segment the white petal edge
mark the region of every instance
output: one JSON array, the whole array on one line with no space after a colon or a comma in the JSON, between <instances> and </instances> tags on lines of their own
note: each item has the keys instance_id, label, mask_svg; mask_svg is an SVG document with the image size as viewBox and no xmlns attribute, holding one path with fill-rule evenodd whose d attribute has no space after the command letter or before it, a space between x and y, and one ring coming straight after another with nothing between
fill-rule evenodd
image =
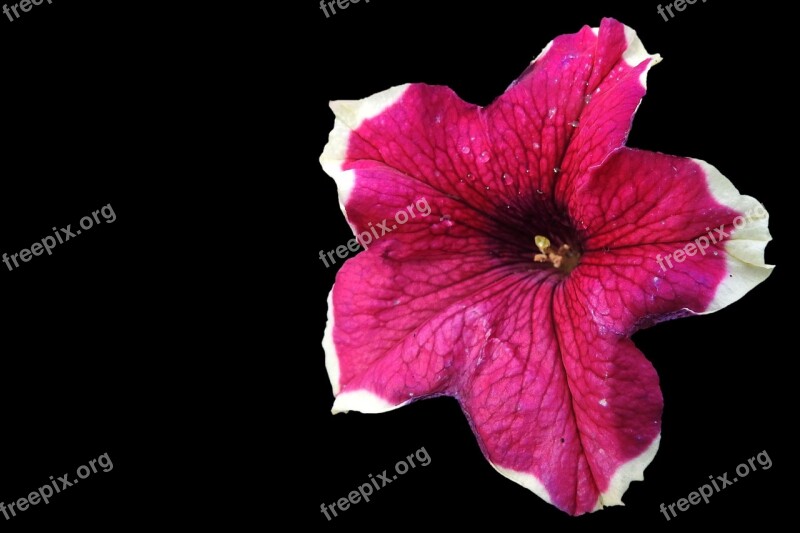
<instances>
[{"instance_id":1,"label":"white petal edge","mask_svg":"<svg viewBox=\"0 0 800 533\"><path fill-rule=\"evenodd\" d=\"M529 490L548 503L552 505L552 501L550 497L549 493L541 481L535 476L529 473L516 471L514 470L502 467L490 462L491 466L502 475Z\"/></svg>"},{"instance_id":2,"label":"white petal edge","mask_svg":"<svg viewBox=\"0 0 800 533\"><path fill-rule=\"evenodd\" d=\"M329 105L335 116L334 126L329 135L329 139L320 157L319 161L324 171L333 178L337 186L339 198L339 206L355 235L355 227L348 221L345 207L355 184L356 175L354 170L342 170L342 164L346 158L351 133L362 125L364 121L379 115L400 99L411 84L405 84L387 89L360 100L348 100L332 101Z\"/></svg>"},{"instance_id":3,"label":"white petal edge","mask_svg":"<svg viewBox=\"0 0 800 533\"><path fill-rule=\"evenodd\" d=\"M374 394L363 389L345 392L341 392L339 359L333 339L334 321L333 287L328 296L327 322L323 338L322 344L325 355L325 363L335 399L332 409L332 414L345 413L352 411L358 411L364 413L381 413L391 411L404 405L409 402L394 405Z\"/></svg>"},{"instance_id":4,"label":"white petal edge","mask_svg":"<svg viewBox=\"0 0 800 533\"><path fill-rule=\"evenodd\" d=\"M625 25L624 30L627 46L626 50L623 53L622 58L629 67L636 67L644 61L649 59L650 62L640 76L640 83L645 89L647 86L646 78L648 73L651 68L662 61L662 57L658 54L649 54L646 50L642 42L639 38L635 30Z\"/></svg>"},{"instance_id":5,"label":"white petal edge","mask_svg":"<svg viewBox=\"0 0 800 533\"><path fill-rule=\"evenodd\" d=\"M632 481L644 481L644 471L654 458L658 450L661 436L659 433L650 445L643 453L618 467L616 471L612 476L610 480L608 489L599 496L597 505L594 510L598 510L610 506L623 506L622 497L629 487Z\"/></svg>"},{"instance_id":6,"label":"white petal edge","mask_svg":"<svg viewBox=\"0 0 800 533\"><path fill-rule=\"evenodd\" d=\"M334 319L333 304L333 287L327 296L327 322L323 337L322 345L325 355L325 364L332 387L334 396L338 395L340 391L340 371L339 360L333 340Z\"/></svg>"},{"instance_id":7,"label":"white petal edge","mask_svg":"<svg viewBox=\"0 0 800 533\"><path fill-rule=\"evenodd\" d=\"M623 24L626 41L626 49L623 53L622 58L630 68L637 66L644 60L651 59L647 67L640 75L640 82L645 89L647 86L646 80L649 69L661 62L663 58L658 54L649 54L644 47L635 30L628 26ZM535 63L548 52L553 44L551 40L542 51L531 63ZM592 27L591 30L595 36L599 36L600 27Z\"/></svg>"},{"instance_id":8,"label":"white petal edge","mask_svg":"<svg viewBox=\"0 0 800 533\"><path fill-rule=\"evenodd\" d=\"M352 411L371 414L384 413L402 407L405 403L394 405L373 393L366 390L358 390L341 393L336 397L331 411L332 414L345 413Z\"/></svg>"},{"instance_id":9,"label":"white petal edge","mask_svg":"<svg viewBox=\"0 0 800 533\"><path fill-rule=\"evenodd\" d=\"M764 253L767 243L772 240L768 228L769 214L755 198L740 194L734 185L713 166L701 160L693 159L705 172L709 190L717 202L745 215L746 223L742 228L734 231L729 240L725 242L726 262L726 275L717 288L714 297L705 310L699 314L707 314L715 312L738 300L756 286L768 278L775 266L765 264Z\"/></svg>"}]
</instances>

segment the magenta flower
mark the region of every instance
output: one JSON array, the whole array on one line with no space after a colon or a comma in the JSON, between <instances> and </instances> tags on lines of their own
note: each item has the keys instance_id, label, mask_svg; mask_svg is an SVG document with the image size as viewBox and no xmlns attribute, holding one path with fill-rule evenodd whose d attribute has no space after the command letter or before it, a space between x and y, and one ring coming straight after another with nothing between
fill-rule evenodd
<instances>
[{"instance_id":1,"label":"magenta flower","mask_svg":"<svg viewBox=\"0 0 800 533\"><path fill-rule=\"evenodd\" d=\"M629 338L635 331L664 320L719 311L768 277L772 267L764 264L764 249L769 238L767 213L755 199L741 195L715 168L701 161L624 147L635 111L645 93L646 72L661 58L647 53L633 30L612 19L605 19L599 27L556 38L506 92L486 108L466 103L446 87L412 84L392 88L362 100L332 102L336 122L320 162L336 182L345 215L356 236L388 221L368 250L343 264L329 299L329 319L323 343L335 400L332 412L384 412L428 396L449 395L458 400L487 459L499 472L574 516L618 504L632 480L641 480L659 445L662 399L655 370ZM394 224L396 214L418 205L430 206L430 214Z\"/></svg>"}]
</instances>

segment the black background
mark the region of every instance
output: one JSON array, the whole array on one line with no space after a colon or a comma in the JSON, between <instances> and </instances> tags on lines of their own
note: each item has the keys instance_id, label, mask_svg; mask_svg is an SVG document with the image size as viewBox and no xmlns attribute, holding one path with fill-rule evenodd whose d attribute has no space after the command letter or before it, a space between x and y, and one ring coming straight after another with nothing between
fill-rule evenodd
<instances>
[{"instance_id":1,"label":"black background","mask_svg":"<svg viewBox=\"0 0 800 533\"><path fill-rule=\"evenodd\" d=\"M101 224L10 272L0 263L0 500L7 503L107 452L115 465L8 521L0 515L0 527L32 531L54 524L100 529L126 524L186 526L190 522L247 520L256 527L284 522L324 529L374 530L385 527L472 526L575 529L610 526L626 529L777 521L784 518L796 467L792 452L794 347L790 193L785 186L794 178L795 129L792 18L775 4L696 3L666 23L651 2L572 2L566 3L363 0L327 20L316 2L269 3L257 13L237 4L160 5L53 1L12 22L0 17L0 253L14 253L109 203L118 217L114 224ZM611 15L637 30L647 49L665 58L650 74L648 94L639 110L628 145L703 159L717 166L741 191L762 200L772 216L767 261L778 265L770 279L720 313L658 325L633 337L660 373L665 402L661 448L641 483L633 483L622 506L573 519L496 473L484 459L455 400L426 400L383 415L329 415L333 399L321 349L328 293L336 274L317 258L352 237L338 207L335 187L316 162L334 122L327 101L362 98L399 83L420 82L448 85L467 101L487 105L509 85L552 38L598 22ZM328 522L319 510L423 446L433 460ZM658 510L766 449L774 467L756 472L668 523Z\"/></svg>"}]
</instances>

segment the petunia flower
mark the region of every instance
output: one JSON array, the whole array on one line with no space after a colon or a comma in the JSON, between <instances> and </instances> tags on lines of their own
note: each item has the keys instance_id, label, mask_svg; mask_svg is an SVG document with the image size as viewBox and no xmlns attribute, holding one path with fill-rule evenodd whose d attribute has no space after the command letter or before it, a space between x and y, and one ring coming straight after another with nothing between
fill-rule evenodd
<instances>
[{"instance_id":1,"label":"petunia flower","mask_svg":"<svg viewBox=\"0 0 800 533\"><path fill-rule=\"evenodd\" d=\"M661 57L648 54L634 31L611 18L599 26L554 39L505 93L487 107L465 103L448 87L412 84L395 87L362 100L331 102L337 120L320 160L325 171L335 179L347 221L357 236L422 201L430 207L430 216L409 217L341 267L329 298L328 321L323 343L334 396L333 412L382 413L426 397L446 395L458 400L487 459L496 470L567 513L577 515L620 503L631 481L640 479L658 449L663 401L655 369L629 339L634 332L664 320L714 312L735 301L770 275L772 267L764 263L764 250L769 238L767 213L755 199L743 195L716 169L705 162L624 147L633 117L646 89L646 73Z\"/></svg>"}]
</instances>

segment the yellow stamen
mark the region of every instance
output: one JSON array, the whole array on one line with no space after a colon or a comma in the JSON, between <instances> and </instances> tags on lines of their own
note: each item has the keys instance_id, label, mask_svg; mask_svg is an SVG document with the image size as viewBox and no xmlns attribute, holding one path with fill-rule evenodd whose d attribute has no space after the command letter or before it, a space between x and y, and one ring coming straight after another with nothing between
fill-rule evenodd
<instances>
[{"instance_id":1,"label":"yellow stamen","mask_svg":"<svg viewBox=\"0 0 800 533\"><path fill-rule=\"evenodd\" d=\"M550 240L546 237L540 235L536 235L534 240L537 247L543 254L547 254L547 250L550 248L551 244Z\"/></svg>"},{"instance_id":2,"label":"yellow stamen","mask_svg":"<svg viewBox=\"0 0 800 533\"><path fill-rule=\"evenodd\" d=\"M556 269L562 270L568 274L579 262L580 254L572 250L570 246L566 244L562 244L557 250L553 248L549 239L540 235L536 235L534 241L536 246L542 252L539 254L535 254L533 258L535 262L542 263L550 262Z\"/></svg>"}]
</instances>

